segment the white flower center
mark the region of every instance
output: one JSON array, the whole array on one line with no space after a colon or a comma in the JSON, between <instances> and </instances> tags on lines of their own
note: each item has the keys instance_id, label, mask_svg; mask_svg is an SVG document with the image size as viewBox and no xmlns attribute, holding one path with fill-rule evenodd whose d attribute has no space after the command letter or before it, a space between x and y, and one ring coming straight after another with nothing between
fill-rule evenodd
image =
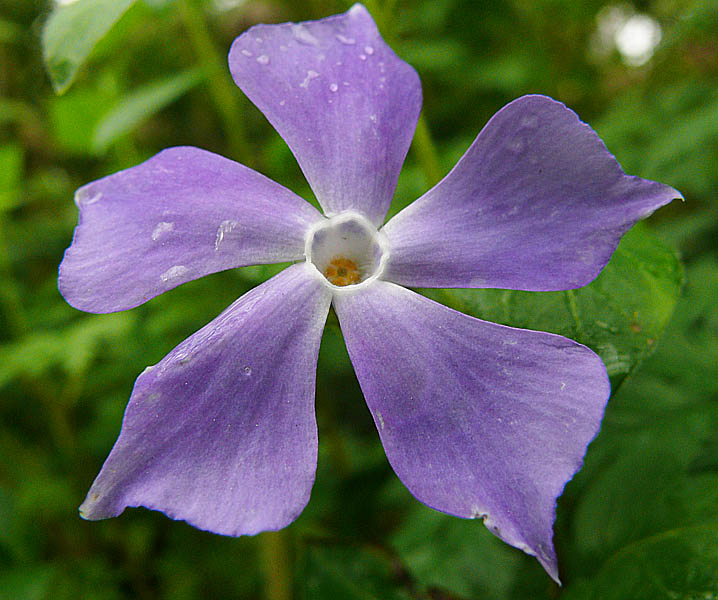
<instances>
[{"instance_id":1,"label":"white flower center","mask_svg":"<svg viewBox=\"0 0 718 600\"><path fill-rule=\"evenodd\" d=\"M379 277L383 271L388 255L386 236L377 230L371 222L359 213L348 211L328 218L314 225L307 234L305 249L307 263L313 267L325 283L336 292L343 290L347 291L369 283Z\"/></svg>"}]
</instances>

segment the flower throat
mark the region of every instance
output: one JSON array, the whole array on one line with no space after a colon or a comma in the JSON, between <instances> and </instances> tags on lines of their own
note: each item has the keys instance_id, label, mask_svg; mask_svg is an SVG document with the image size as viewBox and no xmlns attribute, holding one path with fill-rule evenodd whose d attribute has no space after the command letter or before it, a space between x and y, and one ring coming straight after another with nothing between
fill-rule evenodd
<instances>
[{"instance_id":1,"label":"flower throat","mask_svg":"<svg viewBox=\"0 0 718 600\"><path fill-rule=\"evenodd\" d=\"M325 269L324 274L328 281L334 285L342 287L347 285L358 284L361 280L361 271L353 260L339 256L333 258Z\"/></svg>"}]
</instances>

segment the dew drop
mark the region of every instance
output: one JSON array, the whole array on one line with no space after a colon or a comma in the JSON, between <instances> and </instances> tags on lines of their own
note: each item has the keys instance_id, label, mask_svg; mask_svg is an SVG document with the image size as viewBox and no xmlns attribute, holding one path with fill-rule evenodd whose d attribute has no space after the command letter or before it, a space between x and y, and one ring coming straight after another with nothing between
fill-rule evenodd
<instances>
[{"instance_id":1,"label":"dew drop","mask_svg":"<svg viewBox=\"0 0 718 600\"><path fill-rule=\"evenodd\" d=\"M252 371L251 367L247 365L248 366L244 366L242 370L242 375L247 378L251 377L252 373Z\"/></svg>"},{"instance_id":2,"label":"dew drop","mask_svg":"<svg viewBox=\"0 0 718 600\"><path fill-rule=\"evenodd\" d=\"M269 64L270 60L269 56L265 54L261 54L256 60L260 65L265 65Z\"/></svg>"},{"instance_id":3,"label":"dew drop","mask_svg":"<svg viewBox=\"0 0 718 600\"><path fill-rule=\"evenodd\" d=\"M285 52L288 50L287 46L283 45L279 45L280 51Z\"/></svg>"},{"instance_id":4,"label":"dew drop","mask_svg":"<svg viewBox=\"0 0 718 600\"><path fill-rule=\"evenodd\" d=\"M102 192L97 192L97 193L88 197L87 195L78 193L76 196L76 200L79 205L87 206L95 203L99 201L103 196Z\"/></svg>"},{"instance_id":5,"label":"dew drop","mask_svg":"<svg viewBox=\"0 0 718 600\"><path fill-rule=\"evenodd\" d=\"M511 140L506 143L506 147L513 152L517 154L521 153L524 149L525 145L522 139L517 137Z\"/></svg>"},{"instance_id":6,"label":"dew drop","mask_svg":"<svg viewBox=\"0 0 718 600\"><path fill-rule=\"evenodd\" d=\"M536 115L525 115L521 122L521 126L531 129L535 129L538 125L538 119Z\"/></svg>"},{"instance_id":7,"label":"dew drop","mask_svg":"<svg viewBox=\"0 0 718 600\"><path fill-rule=\"evenodd\" d=\"M249 57L253 56L253 53L250 51L246 49L242 49L241 52L244 56Z\"/></svg>"},{"instance_id":8,"label":"dew drop","mask_svg":"<svg viewBox=\"0 0 718 600\"><path fill-rule=\"evenodd\" d=\"M221 222L218 228L216 233L215 244L215 251L218 251L224 239L225 235L232 231L237 227L238 223L232 220L226 220Z\"/></svg>"},{"instance_id":9,"label":"dew drop","mask_svg":"<svg viewBox=\"0 0 718 600\"><path fill-rule=\"evenodd\" d=\"M364 48L364 52L368 55L373 55L374 51L374 48L371 46L365 46Z\"/></svg>"},{"instance_id":10,"label":"dew drop","mask_svg":"<svg viewBox=\"0 0 718 600\"><path fill-rule=\"evenodd\" d=\"M261 37L257 37L256 36L255 41L260 44L263 43L263 39Z\"/></svg>"},{"instance_id":11,"label":"dew drop","mask_svg":"<svg viewBox=\"0 0 718 600\"><path fill-rule=\"evenodd\" d=\"M186 266L180 265L175 265L170 268L166 271L160 276L161 281L165 283L182 276L186 274L189 270Z\"/></svg>"},{"instance_id":12,"label":"dew drop","mask_svg":"<svg viewBox=\"0 0 718 600\"><path fill-rule=\"evenodd\" d=\"M307 89L311 80L316 78L320 76L319 75L316 71L312 70L308 70L305 79L299 85L303 88Z\"/></svg>"},{"instance_id":13,"label":"dew drop","mask_svg":"<svg viewBox=\"0 0 718 600\"><path fill-rule=\"evenodd\" d=\"M296 39L300 42L308 45L317 46L319 43L318 39L310 33L310 31L302 24L293 24L291 27L292 33Z\"/></svg>"},{"instance_id":14,"label":"dew drop","mask_svg":"<svg viewBox=\"0 0 718 600\"><path fill-rule=\"evenodd\" d=\"M285 100L281 100L279 103L280 106L284 106L286 103L286 101Z\"/></svg>"},{"instance_id":15,"label":"dew drop","mask_svg":"<svg viewBox=\"0 0 718 600\"><path fill-rule=\"evenodd\" d=\"M367 56L363 53L359 55L359 58L362 60L366 60L367 58Z\"/></svg>"},{"instance_id":16,"label":"dew drop","mask_svg":"<svg viewBox=\"0 0 718 600\"><path fill-rule=\"evenodd\" d=\"M353 45L357 42L354 38L348 37L341 34L336 34L336 39L341 43L347 45Z\"/></svg>"},{"instance_id":17,"label":"dew drop","mask_svg":"<svg viewBox=\"0 0 718 600\"><path fill-rule=\"evenodd\" d=\"M151 240L156 241L160 238L167 233L171 232L174 228L174 223L170 222L159 222L154 229L151 235Z\"/></svg>"},{"instance_id":18,"label":"dew drop","mask_svg":"<svg viewBox=\"0 0 718 600\"><path fill-rule=\"evenodd\" d=\"M338 85L335 83L331 83L329 87L330 91L333 92L337 92L338 90Z\"/></svg>"}]
</instances>

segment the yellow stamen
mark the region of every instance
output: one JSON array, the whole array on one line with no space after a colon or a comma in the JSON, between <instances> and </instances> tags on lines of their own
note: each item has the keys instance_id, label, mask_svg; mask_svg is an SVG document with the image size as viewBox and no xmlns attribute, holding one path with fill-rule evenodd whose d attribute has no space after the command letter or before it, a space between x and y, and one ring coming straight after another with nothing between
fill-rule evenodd
<instances>
[{"instance_id":1,"label":"yellow stamen","mask_svg":"<svg viewBox=\"0 0 718 600\"><path fill-rule=\"evenodd\" d=\"M324 274L329 282L337 286L346 286L352 284L356 284L360 282L361 273L355 262L344 257L339 256L332 259L326 268Z\"/></svg>"}]
</instances>

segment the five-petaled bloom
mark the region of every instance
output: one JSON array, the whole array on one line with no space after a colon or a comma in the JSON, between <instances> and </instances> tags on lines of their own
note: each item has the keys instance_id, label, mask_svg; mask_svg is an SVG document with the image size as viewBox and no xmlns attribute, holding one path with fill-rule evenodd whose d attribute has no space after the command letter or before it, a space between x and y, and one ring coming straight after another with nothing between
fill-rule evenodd
<instances>
[{"instance_id":1,"label":"five-petaled bloom","mask_svg":"<svg viewBox=\"0 0 718 600\"><path fill-rule=\"evenodd\" d=\"M681 194L668 186L625 175L595 133L565 106L544 96L524 96L506 106L491 119L452 171L438 184L382 227L421 107L418 74L385 44L365 7L357 4L344 14L302 24L258 25L241 35L230 48L229 63L234 80L289 144L324 211L324 215L292 192L246 167L191 146L165 150L142 164L84 186L75 194L81 219L60 268L60 289L70 305L97 313L130 309L173 287L210 273L251 264L297 261L238 300L137 378L117 442L80 509L89 520L117 516L125 507L142 505L219 534L241 535L282 528L294 520L308 501L315 474L318 442L313 405L318 347L330 305L335 308L355 371L392 467L413 495L428 506L460 517L481 518L498 537L536 557L555 580L558 576L552 536L556 499L581 464L587 445L597 433L610 390L606 370L596 353L562 336L487 323L436 303L404 287L487 287L543 291L576 288L594 280L633 223Z\"/></svg>"}]
</instances>

